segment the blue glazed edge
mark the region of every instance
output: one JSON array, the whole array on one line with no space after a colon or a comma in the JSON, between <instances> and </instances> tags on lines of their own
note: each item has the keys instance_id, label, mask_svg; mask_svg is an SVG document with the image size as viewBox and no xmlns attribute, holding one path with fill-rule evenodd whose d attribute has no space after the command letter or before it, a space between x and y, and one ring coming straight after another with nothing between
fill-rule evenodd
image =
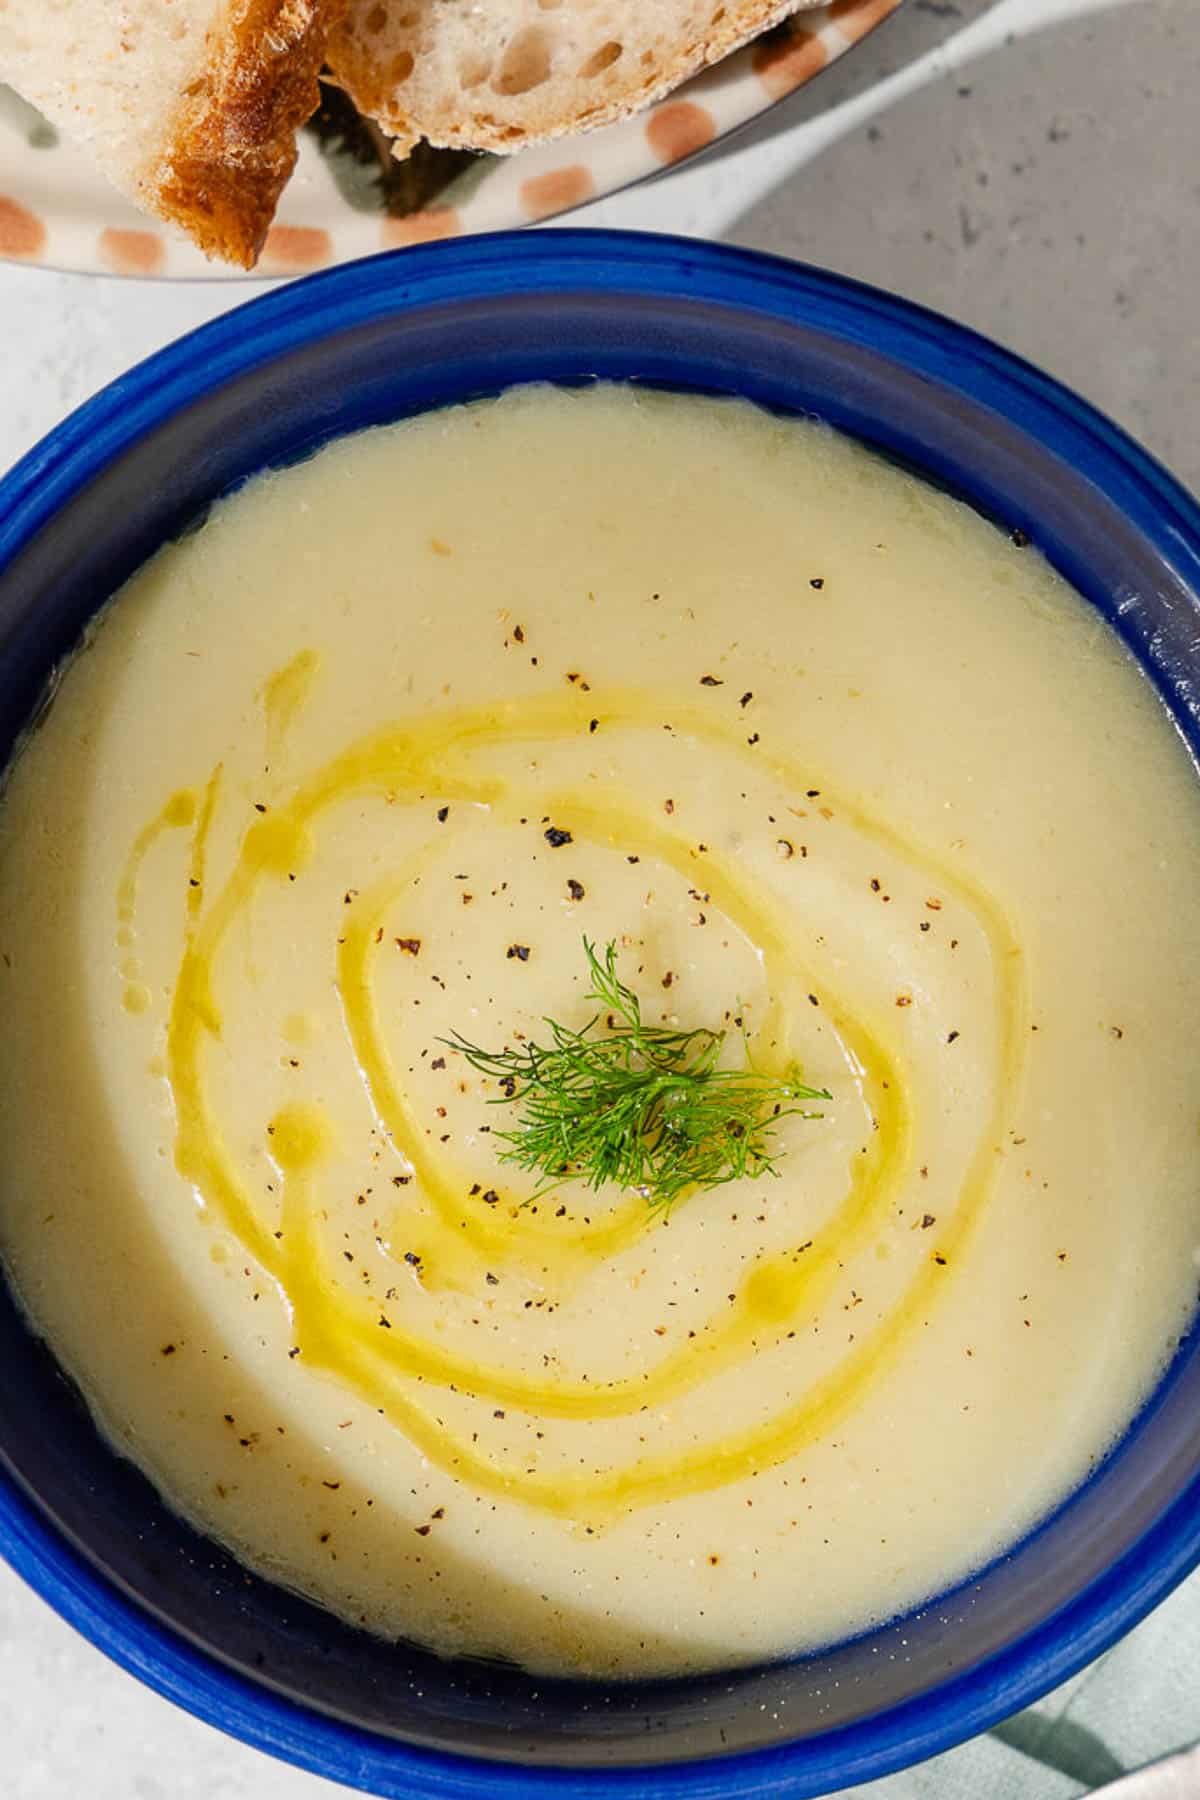
<instances>
[{"instance_id":1,"label":"blue glazed edge","mask_svg":"<svg viewBox=\"0 0 1200 1800\"><path fill-rule=\"evenodd\" d=\"M15 464L0 485L0 565L7 560L100 466L205 389L223 384L303 342L370 322L418 301L424 307L472 296L506 298L529 286L540 292L585 292L682 301L708 300L767 318L815 317L825 332L890 355L934 381L960 386L1033 435L1053 443L1069 428L1073 464L1167 549L1191 585L1200 585L1197 503L1166 469L1104 415L1033 365L941 315L857 281L771 256L669 236L563 229L520 237L502 233L394 252L312 276L255 300L185 335L103 388ZM1035 521L1015 518L1010 523L1027 527Z\"/></svg>"},{"instance_id":2,"label":"blue glazed edge","mask_svg":"<svg viewBox=\"0 0 1200 1800\"><path fill-rule=\"evenodd\" d=\"M559 1800L595 1800L603 1794L633 1800L765 1800L776 1794L807 1800L886 1775L952 1748L1034 1701L1084 1667L1144 1618L1200 1561L1200 1477L1193 1482L1137 1546L1068 1606L1018 1643L932 1695L915 1699L883 1716L799 1743L718 1759L644 1768L567 1770L456 1756L385 1740L304 1709L229 1671L161 1627L96 1574L42 1519L11 1480L0 1474L0 1554L54 1610L110 1659L185 1711L260 1750L384 1800L419 1800L434 1793L444 1800L479 1800L483 1792L515 1800L538 1791Z\"/></svg>"},{"instance_id":3,"label":"blue glazed edge","mask_svg":"<svg viewBox=\"0 0 1200 1800\"><path fill-rule=\"evenodd\" d=\"M409 303L430 305L538 291L711 303L768 320L801 318L830 335L902 363L931 383L958 389L1055 450L1129 518L1193 591L1200 591L1200 508L1154 460L1088 405L1019 359L933 314L856 283L762 256L679 240L572 231L516 238L501 236L402 252L308 279L201 328L111 384L24 458L0 486L0 567L15 556L96 471L197 396L308 342L390 315ZM647 1768L567 1771L456 1757L387 1741L304 1709L247 1680L161 1627L102 1578L45 1522L10 1480L0 1478L0 1550L41 1595L106 1654L187 1710L246 1741L323 1775L383 1796L443 1795L475 1800L483 1787L518 1793L544 1788L568 1800L604 1793L707 1798L780 1791L799 1800L877 1776L949 1747L1035 1699L1084 1665L1145 1615L1200 1559L1200 1478L1195 1479L1130 1551L1050 1620L944 1688L871 1719L795 1743L722 1759ZM1175 716L1195 734L1195 715L1177 700ZM1010 515L1009 524L1033 529L1040 521Z\"/></svg>"}]
</instances>

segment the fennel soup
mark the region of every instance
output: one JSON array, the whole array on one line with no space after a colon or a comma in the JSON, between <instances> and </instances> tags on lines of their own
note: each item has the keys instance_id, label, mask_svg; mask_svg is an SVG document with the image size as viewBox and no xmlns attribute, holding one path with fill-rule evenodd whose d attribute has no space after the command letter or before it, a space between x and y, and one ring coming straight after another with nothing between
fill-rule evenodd
<instances>
[{"instance_id":1,"label":"fennel soup","mask_svg":"<svg viewBox=\"0 0 1200 1800\"><path fill-rule=\"evenodd\" d=\"M0 848L0 1233L11 1282L109 1436L183 1513L254 1566L374 1632L564 1673L636 1675L732 1665L830 1641L921 1602L1009 1546L1102 1458L1150 1391L1192 1315L1200 1228L1200 1112L1191 1054L1200 1002L1200 808L1194 770L1149 688L1102 622L1036 556L964 507L815 423L774 420L746 405L600 388L532 388L342 441L290 471L258 478L135 576L93 631L9 777Z\"/></svg>"}]
</instances>

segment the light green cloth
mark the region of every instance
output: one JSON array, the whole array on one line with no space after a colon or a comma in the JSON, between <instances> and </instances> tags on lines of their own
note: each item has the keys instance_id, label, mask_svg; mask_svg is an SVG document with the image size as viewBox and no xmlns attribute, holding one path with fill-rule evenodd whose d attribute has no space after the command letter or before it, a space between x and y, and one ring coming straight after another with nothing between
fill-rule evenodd
<instances>
[{"instance_id":1,"label":"light green cloth","mask_svg":"<svg viewBox=\"0 0 1200 1800\"><path fill-rule=\"evenodd\" d=\"M1036 1706L978 1738L912 1770L845 1791L844 1800L1073 1800L1200 1739L1200 1577L1197 1573L1122 1642ZM1189 1760L1170 1773L1123 1785L1111 1800L1150 1800L1157 1794L1179 1793L1200 1800L1200 1767Z\"/></svg>"}]
</instances>

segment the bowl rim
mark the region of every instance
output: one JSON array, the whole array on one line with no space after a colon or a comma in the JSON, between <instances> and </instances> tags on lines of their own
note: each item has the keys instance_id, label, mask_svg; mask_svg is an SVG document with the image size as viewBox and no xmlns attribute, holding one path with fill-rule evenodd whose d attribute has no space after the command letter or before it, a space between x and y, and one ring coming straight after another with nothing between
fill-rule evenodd
<instances>
[{"instance_id":1,"label":"bowl rim","mask_svg":"<svg viewBox=\"0 0 1200 1800\"><path fill-rule=\"evenodd\" d=\"M611 231L557 230L530 234L503 233L413 248L332 269L250 301L174 342L114 381L54 429L0 480L0 569L7 565L98 472L199 397L288 353L384 317L449 301L511 299L521 292L704 303L770 320L801 320L829 337L857 344L992 409L1066 458L1200 594L1200 504L1151 456L1095 408L1022 359L932 311L846 277L754 252L686 239ZM606 1793L693 1800L781 1791L797 1800L875 1778L951 1747L1039 1698L1108 1648L1200 1563L1200 1477L1193 1478L1129 1551L1054 1615L955 1680L893 1708L828 1733L719 1759L610 1769L518 1765L427 1749L345 1724L257 1685L156 1622L73 1549L8 1475L0 1470L0 1552L29 1585L90 1642L157 1692L244 1742L345 1785L383 1796L476 1800L485 1784L502 1798L543 1790L570 1800Z\"/></svg>"}]
</instances>

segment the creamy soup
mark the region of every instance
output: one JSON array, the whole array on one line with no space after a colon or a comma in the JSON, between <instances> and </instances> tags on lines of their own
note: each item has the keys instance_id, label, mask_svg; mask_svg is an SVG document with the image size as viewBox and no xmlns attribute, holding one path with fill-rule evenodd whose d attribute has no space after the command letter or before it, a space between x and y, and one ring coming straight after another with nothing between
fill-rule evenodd
<instances>
[{"instance_id":1,"label":"creamy soup","mask_svg":"<svg viewBox=\"0 0 1200 1800\"><path fill-rule=\"evenodd\" d=\"M773 420L745 405L600 388L534 389L342 441L299 468L257 479L131 581L71 666L8 781L0 856L0 1230L15 1289L109 1434L181 1512L261 1570L377 1633L594 1677L728 1666L829 1641L918 1604L1009 1546L1102 1458L1145 1398L1190 1319L1200 1238L1200 1113L1192 1048L1200 1001L1200 807L1195 773L1153 694L1105 626L1024 544L816 423ZM778 1075L795 1065L831 1098L776 1124L774 1170L680 1197L665 1214L638 1191L540 1183L500 1157L516 1104L446 1039L501 1049L589 1020L583 937L615 953L649 1023L728 1030L722 1058Z\"/></svg>"}]
</instances>

